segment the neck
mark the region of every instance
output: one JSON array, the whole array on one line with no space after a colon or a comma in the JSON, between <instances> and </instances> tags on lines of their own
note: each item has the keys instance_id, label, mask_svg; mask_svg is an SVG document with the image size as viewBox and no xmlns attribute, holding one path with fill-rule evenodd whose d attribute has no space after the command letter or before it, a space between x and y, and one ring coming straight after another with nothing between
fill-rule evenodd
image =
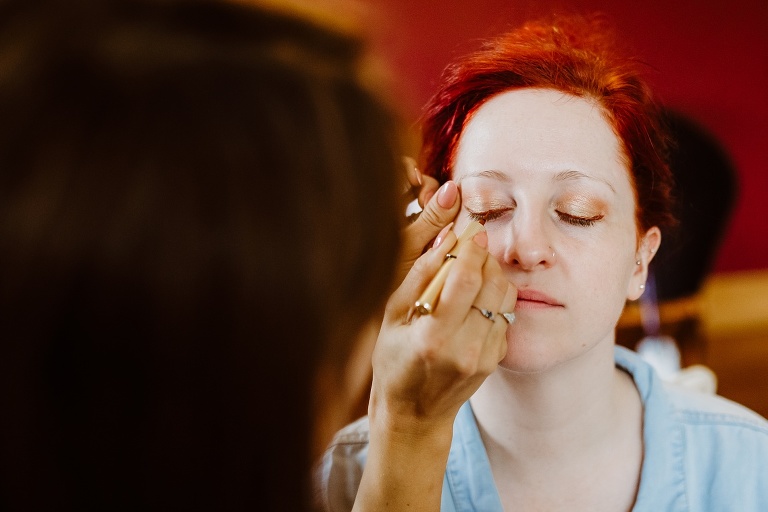
<instances>
[{"instance_id":1,"label":"neck","mask_svg":"<svg viewBox=\"0 0 768 512\"><path fill-rule=\"evenodd\" d=\"M545 467L555 460L560 464L569 459L584 462L584 457L597 455L612 445L618 434L628 434L632 425L639 425L639 398L631 378L614 366L613 343L603 343L571 360L541 372L523 374L500 368L491 375L471 399L472 407L488 452L506 459L504 464L525 465L541 464Z\"/></svg>"}]
</instances>

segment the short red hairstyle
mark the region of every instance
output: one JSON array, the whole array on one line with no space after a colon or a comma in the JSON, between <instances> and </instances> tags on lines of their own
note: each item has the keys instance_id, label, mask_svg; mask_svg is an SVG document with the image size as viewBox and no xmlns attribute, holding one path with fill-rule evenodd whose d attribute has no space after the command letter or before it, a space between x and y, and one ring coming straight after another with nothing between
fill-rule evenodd
<instances>
[{"instance_id":1,"label":"short red hairstyle","mask_svg":"<svg viewBox=\"0 0 768 512\"><path fill-rule=\"evenodd\" d=\"M637 228L641 233L653 226L666 227L674 223L671 194L673 180L667 161L668 136L661 119L661 113L640 73L637 61L618 54L613 33L601 17L583 17L571 16L545 21L531 22L488 41L478 50L450 64L444 71L438 91L427 104L422 122L422 145L421 166L425 173L438 179L441 183L451 178L454 156L461 133L474 112L492 96L510 90L525 88L547 88L594 101L602 107L603 113L620 141L629 175L635 191Z\"/></svg>"}]
</instances>

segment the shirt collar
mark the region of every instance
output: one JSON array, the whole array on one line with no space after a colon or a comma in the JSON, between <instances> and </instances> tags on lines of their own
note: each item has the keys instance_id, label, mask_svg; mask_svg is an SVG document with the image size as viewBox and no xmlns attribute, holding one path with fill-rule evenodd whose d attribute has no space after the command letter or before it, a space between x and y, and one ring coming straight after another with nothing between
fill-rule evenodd
<instances>
[{"instance_id":1,"label":"shirt collar","mask_svg":"<svg viewBox=\"0 0 768 512\"><path fill-rule=\"evenodd\" d=\"M684 442L683 431L674 421L674 410L664 389L664 384L649 364L634 352L616 345L614 355L616 366L626 371L632 376L643 403L643 431L644 453L638 496L633 510L664 510L670 512L686 511L685 487L683 461ZM455 422L453 439L447 466L443 489L443 510L501 512L502 506L494 483L488 458L469 401L461 407Z\"/></svg>"}]
</instances>

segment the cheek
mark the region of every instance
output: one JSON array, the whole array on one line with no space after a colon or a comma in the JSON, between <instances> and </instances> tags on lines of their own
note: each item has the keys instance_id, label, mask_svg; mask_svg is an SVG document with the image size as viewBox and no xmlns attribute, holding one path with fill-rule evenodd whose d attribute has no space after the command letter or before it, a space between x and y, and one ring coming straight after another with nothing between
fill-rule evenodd
<instances>
[{"instance_id":1,"label":"cheek","mask_svg":"<svg viewBox=\"0 0 768 512\"><path fill-rule=\"evenodd\" d=\"M561 237L558 249L562 254L563 258L558 258L558 262L564 265L569 273L581 280L578 276L588 281L590 289L600 289L604 293L610 289L622 289L631 275L633 269L630 264L634 262L633 256L635 248L635 234L633 229L628 229L622 224L605 225L595 229L588 228L578 232L578 236Z\"/></svg>"},{"instance_id":2,"label":"cheek","mask_svg":"<svg viewBox=\"0 0 768 512\"><path fill-rule=\"evenodd\" d=\"M626 247L622 251L619 246L606 247L604 251L592 252L589 257L582 260L579 265L581 267L573 270L581 277L578 278L589 297L594 299L588 302L594 304L594 309L601 309L605 315L609 316L612 321L617 321L626 302L626 290L634 268L629 263L632 257L628 257Z\"/></svg>"},{"instance_id":3,"label":"cheek","mask_svg":"<svg viewBox=\"0 0 768 512\"><path fill-rule=\"evenodd\" d=\"M509 245L514 242L511 239L511 229L502 222L494 222L486 225L486 229L488 236L488 252L497 259L500 263L504 263L504 255ZM457 219L457 224L459 223L459 219Z\"/></svg>"},{"instance_id":4,"label":"cheek","mask_svg":"<svg viewBox=\"0 0 768 512\"><path fill-rule=\"evenodd\" d=\"M613 339L613 334L625 305L626 293L626 270L609 259L594 258L582 262L581 268L574 271L579 275L571 281L574 289L570 297L572 324L568 325L569 343L577 343L583 348L588 347L607 339Z\"/></svg>"}]
</instances>

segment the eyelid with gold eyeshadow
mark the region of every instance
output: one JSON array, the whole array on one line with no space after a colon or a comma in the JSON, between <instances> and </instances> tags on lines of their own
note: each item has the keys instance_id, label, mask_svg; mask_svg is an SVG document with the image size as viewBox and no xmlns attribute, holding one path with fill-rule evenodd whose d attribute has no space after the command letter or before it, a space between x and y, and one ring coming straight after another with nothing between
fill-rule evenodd
<instances>
[{"instance_id":1,"label":"eyelid with gold eyeshadow","mask_svg":"<svg viewBox=\"0 0 768 512\"><path fill-rule=\"evenodd\" d=\"M583 196L572 196L567 200L558 202L555 206L555 213L561 221L577 226L590 226L603 219L605 215L601 204ZM490 200L476 201L466 198L464 208L472 220L488 222L499 218L508 212L514 210L516 205L503 204L497 200ZM474 206L473 210L468 206Z\"/></svg>"},{"instance_id":2,"label":"eyelid with gold eyeshadow","mask_svg":"<svg viewBox=\"0 0 768 512\"><path fill-rule=\"evenodd\" d=\"M556 211L556 213L560 219L562 221L575 226L580 226L584 227L591 226L604 218L604 214L599 214L594 216L588 217L584 217L571 215L560 211Z\"/></svg>"},{"instance_id":3,"label":"eyelid with gold eyeshadow","mask_svg":"<svg viewBox=\"0 0 768 512\"><path fill-rule=\"evenodd\" d=\"M604 218L604 214L599 214L589 217L573 215L560 211L556 211L558 218L562 221L572 225L585 227L590 226ZM470 219L477 221L488 222L498 218L515 208L507 208L477 212L465 208Z\"/></svg>"},{"instance_id":4,"label":"eyelid with gold eyeshadow","mask_svg":"<svg viewBox=\"0 0 768 512\"><path fill-rule=\"evenodd\" d=\"M579 195L568 197L568 200L561 201L555 205L555 210L558 218L566 223L577 226L590 226L605 217L604 209L604 205L589 198Z\"/></svg>"}]
</instances>

